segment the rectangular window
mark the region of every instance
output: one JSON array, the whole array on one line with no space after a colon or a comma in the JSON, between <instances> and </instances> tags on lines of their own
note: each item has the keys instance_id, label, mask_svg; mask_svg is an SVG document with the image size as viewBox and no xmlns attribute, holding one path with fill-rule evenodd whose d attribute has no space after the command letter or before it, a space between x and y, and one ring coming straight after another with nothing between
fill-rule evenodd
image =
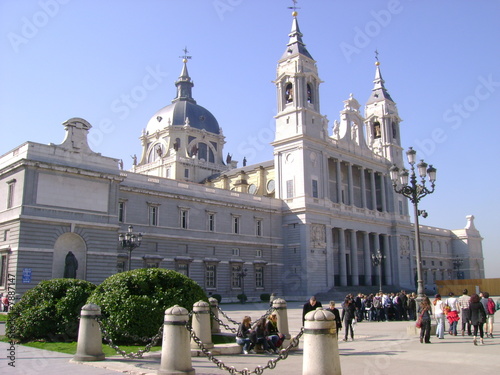
<instances>
[{"instance_id":1,"label":"rectangular window","mask_svg":"<svg viewBox=\"0 0 500 375\"><path fill-rule=\"evenodd\" d=\"M189 276L189 265L186 263L178 263L177 266L177 272L178 272L186 276Z\"/></svg>"},{"instance_id":2,"label":"rectangular window","mask_svg":"<svg viewBox=\"0 0 500 375\"><path fill-rule=\"evenodd\" d=\"M184 174L184 176L186 179L189 178L189 169L185 169Z\"/></svg>"},{"instance_id":3,"label":"rectangular window","mask_svg":"<svg viewBox=\"0 0 500 375\"><path fill-rule=\"evenodd\" d=\"M232 225L233 233L235 234L239 234L240 230L240 217L236 216L233 216L232 219Z\"/></svg>"},{"instance_id":4,"label":"rectangular window","mask_svg":"<svg viewBox=\"0 0 500 375\"><path fill-rule=\"evenodd\" d=\"M207 219L208 231L213 232L215 231L215 214L211 213L209 213Z\"/></svg>"},{"instance_id":5,"label":"rectangular window","mask_svg":"<svg viewBox=\"0 0 500 375\"><path fill-rule=\"evenodd\" d=\"M314 198L318 198L318 181L316 180L312 180L312 197Z\"/></svg>"},{"instance_id":6,"label":"rectangular window","mask_svg":"<svg viewBox=\"0 0 500 375\"><path fill-rule=\"evenodd\" d=\"M0 262L0 286L6 286L7 282L7 255L5 254L6 255L1 255Z\"/></svg>"},{"instance_id":7,"label":"rectangular window","mask_svg":"<svg viewBox=\"0 0 500 375\"><path fill-rule=\"evenodd\" d=\"M239 248L233 248L232 251L232 255L235 256L239 256L240 254Z\"/></svg>"},{"instance_id":8,"label":"rectangular window","mask_svg":"<svg viewBox=\"0 0 500 375\"><path fill-rule=\"evenodd\" d=\"M255 284L256 288L264 288L264 268L260 266L256 267L255 268Z\"/></svg>"},{"instance_id":9,"label":"rectangular window","mask_svg":"<svg viewBox=\"0 0 500 375\"><path fill-rule=\"evenodd\" d=\"M186 210L182 209L181 211L180 209L180 227L183 229L187 229L188 227L188 210Z\"/></svg>"},{"instance_id":10,"label":"rectangular window","mask_svg":"<svg viewBox=\"0 0 500 375\"><path fill-rule=\"evenodd\" d=\"M286 198L292 198L294 194L293 187L293 180L287 180L286 183Z\"/></svg>"},{"instance_id":11,"label":"rectangular window","mask_svg":"<svg viewBox=\"0 0 500 375\"><path fill-rule=\"evenodd\" d=\"M7 208L12 208L14 202L14 198L15 184L16 180L13 180L8 182L8 186L7 203Z\"/></svg>"},{"instance_id":12,"label":"rectangular window","mask_svg":"<svg viewBox=\"0 0 500 375\"><path fill-rule=\"evenodd\" d=\"M261 249L257 249L256 252L256 256L257 258L261 258L262 256L262 251Z\"/></svg>"},{"instance_id":13,"label":"rectangular window","mask_svg":"<svg viewBox=\"0 0 500 375\"><path fill-rule=\"evenodd\" d=\"M118 218L119 222L122 222L122 224L125 220L125 202L119 202Z\"/></svg>"},{"instance_id":14,"label":"rectangular window","mask_svg":"<svg viewBox=\"0 0 500 375\"><path fill-rule=\"evenodd\" d=\"M206 284L206 288L216 288L216 265L212 264L208 264L206 265L205 276Z\"/></svg>"},{"instance_id":15,"label":"rectangular window","mask_svg":"<svg viewBox=\"0 0 500 375\"><path fill-rule=\"evenodd\" d=\"M398 201L399 207L399 214L402 215L404 214L403 209L403 203L400 199L400 201Z\"/></svg>"},{"instance_id":16,"label":"rectangular window","mask_svg":"<svg viewBox=\"0 0 500 375\"><path fill-rule=\"evenodd\" d=\"M232 288L241 288L241 277L242 279L241 272L241 266L232 266L232 284L231 282Z\"/></svg>"},{"instance_id":17,"label":"rectangular window","mask_svg":"<svg viewBox=\"0 0 500 375\"><path fill-rule=\"evenodd\" d=\"M3 236L3 241L8 241L9 239L9 231L8 229L4 231Z\"/></svg>"},{"instance_id":18,"label":"rectangular window","mask_svg":"<svg viewBox=\"0 0 500 375\"><path fill-rule=\"evenodd\" d=\"M256 235L258 236L262 236L262 220L258 219L257 221L256 219Z\"/></svg>"},{"instance_id":19,"label":"rectangular window","mask_svg":"<svg viewBox=\"0 0 500 375\"><path fill-rule=\"evenodd\" d=\"M153 226L157 226L158 224L158 207L156 206L149 206L149 225Z\"/></svg>"}]
</instances>

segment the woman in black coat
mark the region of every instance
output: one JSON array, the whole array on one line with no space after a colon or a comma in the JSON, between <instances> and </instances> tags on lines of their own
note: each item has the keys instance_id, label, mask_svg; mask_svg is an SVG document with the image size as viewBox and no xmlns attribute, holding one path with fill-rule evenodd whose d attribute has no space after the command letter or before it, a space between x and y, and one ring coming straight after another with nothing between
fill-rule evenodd
<instances>
[{"instance_id":1,"label":"woman in black coat","mask_svg":"<svg viewBox=\"0 0 500 375\"><path fill-rule=\"evenodd\" d=\"M474 337L473 340L474 345L477 345L477 335L478 329L480 334L480 340L481 344L484 344L483 337L483 325L486 321L486 312L483 305L480 301L480 297L476 294L472 294L470 298L470 303L468 313L468 320L469 318L474 329L473 334Z\"/></svg>"},{"instance_id":2,"label":"woman in black coat","mask_svg":"<svg viewBox=\"0 0 500 375\"><path fill-rule=\"evenodd\" d=\"M351 339L354 340L354 333L352 324L355 317L355 313L356 309L355 304L353 298L347 297L344 302L342 308L342 314L341 318L344 322L345 330L345 335L343 341L347 341L349 332L350 329L351 335Z\"/></svg>"}]
</instances>

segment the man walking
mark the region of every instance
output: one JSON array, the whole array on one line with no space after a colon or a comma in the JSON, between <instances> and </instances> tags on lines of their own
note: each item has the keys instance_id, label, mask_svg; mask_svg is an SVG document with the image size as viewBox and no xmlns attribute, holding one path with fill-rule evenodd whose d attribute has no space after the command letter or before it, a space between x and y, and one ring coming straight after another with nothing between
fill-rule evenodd
<instances>
[{"instance_id":1,"label":"man walking","mask_svg":"<svg viewBox=\"0 0 500 375\"><path fill-rule=\"evenodd\" d=\"M465 335L465 331L467 328L467 332L468 336L472 336L471 327L471 322L469 316L470 295L469 297L468 294L468 290L464 289L461 297L459 297L458 302L460 308L462 321L462 326L461 333L463 337Z\"/></svg>"}]
</instances>

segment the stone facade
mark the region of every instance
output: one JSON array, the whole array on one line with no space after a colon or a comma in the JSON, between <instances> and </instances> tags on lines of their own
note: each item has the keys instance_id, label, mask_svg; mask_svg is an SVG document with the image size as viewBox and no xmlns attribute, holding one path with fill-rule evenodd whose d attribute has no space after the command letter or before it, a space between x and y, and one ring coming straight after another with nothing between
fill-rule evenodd
<instances>
[{"instance_id":1,"label":"stone facade","mask_svg":"<svg viewBox=\"0 0 500 375\"><path fill-rule=\"evenodd\" d=\"M278 97L273 160L242 167L223 152L224 136L215 118L193 100L186 61L176 85L177 97L151 118L141 136L142 155L137 157L130 171L123 171L119 160L93 152L86 141L92 126L84 119L74 118L64 123L67 138L59 145L28 142L0 156L0 292L6 292L11 275L15 275L17 293L21 294L42 280L64 276L66 258L71 250L77 260L76 277L100 284L108 276L127 269L129 253L118 245L118 236L132 224L134 231L143 233L143 244L132 252L131 268L158 267L173 269L190 276L209 293L221 294L224 299L235 300L241 292L256 300L262 292L286 297L305 297L340 286L377 288L380 277L384 286L414 290L416 269L413 228L406 198L393 192L388 170L393 164L404 167L397 107L387 91L377 62L373 89L362 116L359 102L351 95L344 103L339 119L330 124L320 111L320 79L315 62L303 43L297 20L294 16L289 42L277 68L276 87ZM455 278L484 278L484 268L480 232L474 227L473 216L468 216L465 229L453 230L421 226L421 242L425 286L433 291L435 280ZM372 266L371 255L380 250L385 258L380 268Z\"/></svg>"}]
</instances>

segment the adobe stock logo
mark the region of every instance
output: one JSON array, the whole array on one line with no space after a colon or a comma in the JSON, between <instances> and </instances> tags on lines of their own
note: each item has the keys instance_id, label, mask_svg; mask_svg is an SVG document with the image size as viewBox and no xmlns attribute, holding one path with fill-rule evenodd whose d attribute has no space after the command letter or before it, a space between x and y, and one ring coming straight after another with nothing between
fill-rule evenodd
<instances>
[{"instance_id":1,"label":"adobe stock logo","mask_svg":"<svg viewBox=\"0 0 500 375\"><path fill-rule=\"evenodd\" d=\"M453 104L451 108L447 109L443 114L443 121L452 125L448 128L438 127L433 129L429 137L421 140L417 139L414 143L420 155L429 156L435 152L437 145L447 141L449 129L456 130L460 128L465 120L471 117L473 113L480 109L481 103L489 99L500 87L500 81L495 81L491 73L486 78L480 75L477 79L478 83L473 92L462 100Z\"/></svg>"},{"instance_id":2,"label":"adobe stock logo","mask_svg":"<svg viewBox=\"0 0 500 375\"><path fill-rule=\"evenodd\" d=\"M22 17L21 21L22 25L20 30L20 34L12 32L7 33L7 37L15 53L18 53L21 45L26 45L31 40L37 36L40 30L48 24L50 20L57 16L60 10L60 5L64 5L70 2L70 0L42 0L37 3L41 9L33 14L31 17Z\"/></svg>"},{"instance_id":3,"label":"adobe stock logo","mask_svg":"<svg viewBox=\"0 0 500 375\"><path fill-rule=\"evenodd\" d=\"M365 47L369 46L373 39L379 35L385 27L386 27L391 23L393 16L402 12L403 8L399 0L390 0L387 5L387 9L382 9L378 11L371 10L372 20L368 21L363 28L357 26L353 28L355 33L352 44L344 42L340 43L339 46L349 64L352 60L352 54L360 54Z\"/></svg>"},{"instance_id":4,"label":"adobe stock logo","mask_svg":"<svg viewBox=\"0 0 500 375\"><path fill-rule=\"evenodd\" d=\"M224 19L224 15L225 13L234 11L235 7L239 5L244 1L242 0L214 0L212 4L221 21L225 20Z\"/></svg>"}]
</instances>

